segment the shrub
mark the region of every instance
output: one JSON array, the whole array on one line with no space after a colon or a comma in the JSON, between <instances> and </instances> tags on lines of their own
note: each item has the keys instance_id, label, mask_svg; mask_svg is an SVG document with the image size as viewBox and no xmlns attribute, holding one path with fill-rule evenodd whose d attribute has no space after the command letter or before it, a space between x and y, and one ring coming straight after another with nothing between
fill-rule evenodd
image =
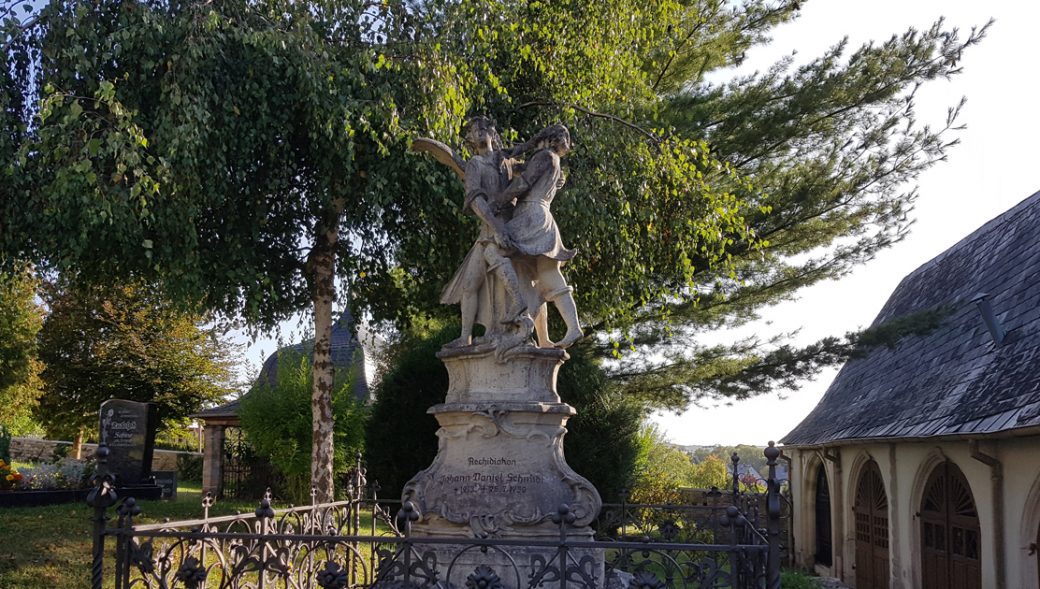
<instances>
[{"instance_id":1,"label":"shrub","mask_svg":"<svg viewBox=\"0 0 1040 589\"><path fill-rule=\"evenodd\" d=\"M609 381L599 364L582 348L570 348L571 359L564 364L559 373L557 387L561 399L576 408L577 413L568 423L564 446L567 462L576 472L589 480L597 489L605 502L619 502L622 489L631 489L636 481L636 462L640 447L640 430L646 414L643 404L634 400Z\"/></svg>"},{"instance_id":2,"label":"shrub","mask_svg":"<svg viewBox=\"0 0 1040 589\"><path fill-rule=\"evenodd\" d=\"M644 428L640 434L640 448L635 470L637 481L632 490L630 497L631 503L660 504L675 504L681 502L680 488L690 483L694 473L694 466L686 453L668 444L664 437L656 427L651 425Z\"/></svg>"},{"instance_id":3,"label":"shrub","mask_svg":"<svg viewBox=\"0 0 1040 589\"><path fill-rule=\"evenodd\" d=\"M0 459L7 463L10 461L10 450L11 434L5 426L0 425Z\"/></svg>"},{"instance_id":4,"label":"shrub","mask_svg":"<svg viewBox=\"0 0 1040 589\"><path fill-rule=\"evenodd\" d=\"M801 572L792 570L785 570L781 572L781 587L784 589L819 589L821 586L817 578L813 577Z\"/></svg>"},{"instance_id":5,"label":"shrub","mask_svg":"<svg viewBox=\"0 0 1040 589\"><path fill-rule=\"evenodd\" d=\"M179 454L177 457L177 470L179 479L183 481L201 481L202 479L204 461L202 456L191 454Z\"/></svg>"},{"instance_id":6,"label":"shrub","mask_svg":"<svg viewBox=\"0 0 1040 589\"><path fill-rule=\"evenodd\" d=\"M444 401L448 385L448 376L443 364L435 355L442 345L458 336L458 327L454 324L424 332L408 333L394 345L387 370L379 384L366 434L368 474L369 481L378 481L384 497L399 498L404 484L413 476L430 465L436 454L438 425L434 417L426 413L428 408Z\"/></svg>"},{"instance_id":7,"label":"shrub","mask_svg":"<svg viewBox=\"0 0 1040 589\"><path fill-rule=\"evenodd\" d=\"M731 468L719 456L711 455L697 464L693 465L684 484L701 489L708 489L714 487L724 490L732 489L732 479Z\"/></svg>"},{"instance_id":8,"label":"shrub","mask_svg":"<svg viewBox=\"0 0 1040 589\"><path fill-rule=\"evenodd\" d=\"M285 499L298 504L309 503L312 436L312 373L309 358L303 354L284 350L279 353L276 383L272 386L265 383L259 384L241 398L239 415L241 426L247 439L259 456L268 459L282 476L286 487L281 490ZM355 398L352 389L351 370L337 372L332 394L334 434L335 474L340 475L349 470L356 453L363 449L364 425L368 411L364 404Z\"/></svg>"}]
</instances>

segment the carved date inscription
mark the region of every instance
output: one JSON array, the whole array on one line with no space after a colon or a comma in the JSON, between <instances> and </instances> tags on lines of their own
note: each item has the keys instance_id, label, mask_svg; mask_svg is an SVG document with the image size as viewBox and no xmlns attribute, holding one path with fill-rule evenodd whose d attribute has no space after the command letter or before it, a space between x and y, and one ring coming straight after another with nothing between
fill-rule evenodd
<instances>
[{"instance_id":1,"label":"carved date inscription","mask_svg":"<svg viewBox=\"0 0 1040 589\"><path fill-rule=\"evenodd\" d=\"M535 487L545 483L545 476L515 468L517 464L516 459L504 457L468 457L466 463L472 470L460 473L444 473L437 477L438 486L448 489L457 495L513 495L526 494Z\"/></svg>"}]
</instances>

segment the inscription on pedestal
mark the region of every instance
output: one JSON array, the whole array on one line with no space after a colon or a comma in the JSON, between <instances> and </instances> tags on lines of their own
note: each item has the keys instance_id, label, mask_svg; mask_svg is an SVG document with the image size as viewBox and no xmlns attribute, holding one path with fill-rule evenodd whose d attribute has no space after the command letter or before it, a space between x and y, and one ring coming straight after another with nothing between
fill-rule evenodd
<instances>
[{"instance_id":1,"label":"inscription on pedestal","mask_svg":"<svg viewBox=\"0 0 1040 589\"><path fill-rule=\"evenodd\" d=\"M467 465L473 468L473 472L458 474L441 474L436 481L438 487L448 487L457 495L524 495L547 482L542 474L517 470L517 459L504 457L475 457L471 456L466 459Z\"/></svg>"}]
</instances>

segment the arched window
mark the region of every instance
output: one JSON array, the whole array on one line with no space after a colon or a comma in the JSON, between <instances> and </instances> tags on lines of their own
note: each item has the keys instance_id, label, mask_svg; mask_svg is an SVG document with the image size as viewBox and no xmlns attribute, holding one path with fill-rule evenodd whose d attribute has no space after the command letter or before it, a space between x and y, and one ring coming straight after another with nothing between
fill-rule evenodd
<instances>
[{"instance_id":1,"label":"arched window","mask_svg":"<svg viewBox=\"0 0 1040 589\"><path fill-rule=\"evenodd\" d=\"M855 522L856 544L855 576L857 589L889 589L889 538L887 497L879 468L875 461L871 460L864 465L858 481L853 509Z\"/></svg>"},{"instance_id":2,"label":"arched window","mask_svg":"<svg viewBox=\"0 0 1040 589\"><path fill-rule=\"evenodd\" d=\"M947 461L935 467L928 480L921 503L922 581L923 589L981 589L980 542L980 528L975 502L966 478L957 466L951 462Z\"/></svg>"},{"instance_id":3,"label":"arched window","mask_svg":"<svg viewBox=\"0 0 1040 589\"><path fill-rule=\"evenodd\" d=\"M820 464L817 471L816 482L815 507L815 539L816 545L815 562L822 565L831 566L833 561L832 554L832 542L830 496L828 483L824 466Z\"/></svg>"}]
</instances>

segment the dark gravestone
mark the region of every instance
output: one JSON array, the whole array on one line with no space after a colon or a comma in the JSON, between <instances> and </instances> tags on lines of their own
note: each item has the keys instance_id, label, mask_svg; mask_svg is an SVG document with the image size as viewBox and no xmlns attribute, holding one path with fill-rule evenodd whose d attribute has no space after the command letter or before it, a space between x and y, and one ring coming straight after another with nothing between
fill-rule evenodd
<instances>
[{"instance_id":1,"label":"dark gravestone","mask_svg":"<svg viewBox=\"0 0 1040 589\"><path fill-rule=\"evenodd\" d=\"M116 476L116 484L120 486L129 486L150 483L151 466L157 422L157 408L155 404L116 399L105 401L101 406L100 417L100 442L107 445L110 451L107 467L110 472Z\"/></svg>"},{"instance_id":2,"label":"dark gravestone","mask_svg":"<svg viewBox=\"0 0 1040 589\"><path fill-rule=\"evenodd\" d=\"M162 494L161 498L175 500L177 496L177 471L155 471L153 474L156 485L162 488Z\"/></svg>"}]
</instances>

